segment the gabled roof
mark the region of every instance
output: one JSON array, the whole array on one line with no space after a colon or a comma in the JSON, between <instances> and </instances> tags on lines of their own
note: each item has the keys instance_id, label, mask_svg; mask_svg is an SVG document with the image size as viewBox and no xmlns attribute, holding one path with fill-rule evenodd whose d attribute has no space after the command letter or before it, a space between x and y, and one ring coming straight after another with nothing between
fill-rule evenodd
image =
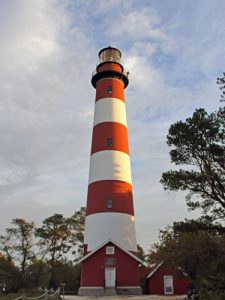
<instances>
[{"instance_id":1,"label":"gabled roof","mask_svg":"<svg viewBox=\"0 0 225 300\"><path fill-rule=\"evenodd\" d=\"M150 272L146 278L148 279L152 277L157 270L161 267L164 262L163 261L161 262ZM188 275L183 271L182 270L180 267L176 269L179 271L181 271L184 276L188 277Z\"/></svg>"},{"instance_id":2,"label":"gabled roof","mask_svg":"<svg viewBox=\"0 0 225 300\"><path fill-rule=\"evenodd\" d=\"M164 262L161 262L148 274L147 279L151 277L152 277L152 276L160 267L163 263Z\"/></svg>"},{"instance_id":3,"label":"gabled roof","mask_svg":"<svg viewBox=\"0 0 225 300\"><path fill-rule=\"evenodd\" d=\"M119 248L124 252L137 261L142 264L144 264L144 262L142 260L132 253L125 249L120 245L114 241L110 239L108 240L92 251L84 256L84 257L79 260L78 263L80 263L85 260L91 256L103 247L110 242L115 245L115 246Z\"/></svg>"}]
</instances>

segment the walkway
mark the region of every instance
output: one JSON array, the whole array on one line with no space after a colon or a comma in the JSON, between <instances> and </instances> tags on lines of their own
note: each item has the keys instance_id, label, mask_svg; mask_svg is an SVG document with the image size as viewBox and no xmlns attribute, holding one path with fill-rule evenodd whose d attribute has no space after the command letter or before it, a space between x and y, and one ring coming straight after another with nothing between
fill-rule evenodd
<instances>
[{"instance_id":1,"label":"walkway","mask_svg":"<svg viewBox=\"0 0 225 300\"><path fill-rule=\"evenodd\" d=\"M113 296L97 297L91 296L93 297L76 296L72 296L66 295L64 300L80 300L99 299L104 299L123 300L185 300L186 296L152 296L148 295L138 296Z\"/></svg>"}]
</instances>

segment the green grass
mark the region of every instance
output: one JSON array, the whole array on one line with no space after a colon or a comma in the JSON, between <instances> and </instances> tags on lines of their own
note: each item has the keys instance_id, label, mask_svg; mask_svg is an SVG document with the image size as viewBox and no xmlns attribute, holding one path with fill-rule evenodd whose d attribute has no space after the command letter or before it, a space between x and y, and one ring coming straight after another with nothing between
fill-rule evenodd
<instances>
[{"instance_id":1,"label":"green grass","mask_svg":"<svg viewBox=\"0 0 225 300\"><path fill-rule=\"evenodd\" d=\"M23 295L22 294L21 292L19 293L11 293L4 295L0 295L0 300L13 300Z\"/></svg>"},{"instance_id":2,"label":"green grass","mask_svg":"<svg viewBox=\"0 0 225 300\"><path fill-rule=\"evenodd\" d=\"M42 294L44 293L36 290L32 290L32 289L30 290L20 290L19 292L15 293L9 293L4 295L0 294L0 300L14 300L22 296L23 295L25 295L27 297L38 297Z\"/></svg>"}]
</instances>

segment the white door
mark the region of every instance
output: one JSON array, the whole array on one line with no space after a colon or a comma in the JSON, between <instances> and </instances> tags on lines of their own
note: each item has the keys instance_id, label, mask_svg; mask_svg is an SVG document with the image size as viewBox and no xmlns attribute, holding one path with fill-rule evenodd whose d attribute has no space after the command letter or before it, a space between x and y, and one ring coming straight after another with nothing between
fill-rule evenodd
<instances>
[{"instance_id":1,"label":"white door","mask_svg":"<svg viewBox=\"0 0 225 300\"><path fill-rule=\"evenodd\" d=\"M167 294L173 294L173 276L164 276L164 293Z\"/></svg>"},{"instance_id":2,"label":"white door","mask_svg":"<svg viewBox=\"0 0 225 300\"><path fill-rule=\"evenodd\" d=\"M105 268L105 286L108 287L115 287L116 272L115 268Z\"/></svg>"}]
</instances>

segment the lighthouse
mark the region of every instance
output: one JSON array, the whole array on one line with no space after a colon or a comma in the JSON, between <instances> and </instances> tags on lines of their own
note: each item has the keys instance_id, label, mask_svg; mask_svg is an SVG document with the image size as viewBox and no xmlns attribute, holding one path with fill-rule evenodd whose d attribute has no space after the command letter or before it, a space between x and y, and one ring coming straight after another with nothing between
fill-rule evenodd
<instances>
[{"instance_id":1,"label":"lighthouse","mask_svg":"<svg viewBox=\"0 0 225 300\"><path fill-rule=\"evenodd\" d=\"M93 75L91 82L96 91L94 116L91 151L85 225L84 246L84 255L81 261L81 280L79 292L80 295L94 295L99 296L117 294L141 294L141 290L139 280L139 265L142 261L137 256L137 249L131 175L130 160L124 91L129 82L128 75L124 70L121 60L121 53L118 49L111 47L103 48L99 53L99 62Z\"/></svg>"}]
</instances>

